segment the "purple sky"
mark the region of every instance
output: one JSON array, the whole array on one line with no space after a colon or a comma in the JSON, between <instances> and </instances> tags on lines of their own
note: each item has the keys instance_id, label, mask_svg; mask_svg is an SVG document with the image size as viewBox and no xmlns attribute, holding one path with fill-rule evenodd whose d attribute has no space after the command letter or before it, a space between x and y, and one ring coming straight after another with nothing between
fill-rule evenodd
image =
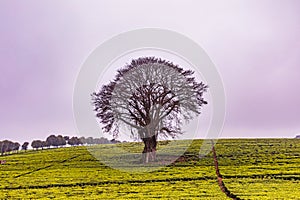
<instances>
[{"instance_id":1,"label":"purple sky","mask_svg":"<svg viewBox=\"0 0 300 200\"><path fill-rule=\"evenodd\" d=\"M185 1L137 0L78 1L74 0L65 1L55 0L34 1L0 0L0 140L6 138L18 141L31 140L35 138L43 139L51 133L71 135L75 135L76 131L72 111L72 97L73 87L80 67L91 51L104 41L121 32L144 27L154 27L170 29L182 33L199 43L204 49L216 65L223 79L227 97L227 115L222 137L293 137L300 132L300 38L300 0L245 0L209 1L189 0Z\"/></svg>"}]
</instances>

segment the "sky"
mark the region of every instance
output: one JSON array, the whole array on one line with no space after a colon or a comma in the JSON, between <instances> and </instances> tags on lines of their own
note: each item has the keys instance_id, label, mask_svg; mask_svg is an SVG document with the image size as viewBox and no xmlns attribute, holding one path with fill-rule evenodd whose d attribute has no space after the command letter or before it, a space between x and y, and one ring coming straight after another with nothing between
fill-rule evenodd
<instances>
[{"instance_id":1,"label":"sky","mask_svg":"<svg viewBox=\"0 0 300 200\"><path fill-rule=\"evenodd\" d=\"M294 137L300 133L300 75L300 0L212 0L208 1L194 0L125 0L64 0L26 0L22 1L12 0L0 0L0 140L9 139L20 142L35 139L45 139L49 134L77 135L76 125L73 118L72 103L73 88L80 68L90 53L103 42L117 34L139 28L152 27L172 30L185 35L199 44L215 64L222 78L226 92L226 117L221 137L236 137L240 138L259 137Z\"/></svg>"}]
</instances>

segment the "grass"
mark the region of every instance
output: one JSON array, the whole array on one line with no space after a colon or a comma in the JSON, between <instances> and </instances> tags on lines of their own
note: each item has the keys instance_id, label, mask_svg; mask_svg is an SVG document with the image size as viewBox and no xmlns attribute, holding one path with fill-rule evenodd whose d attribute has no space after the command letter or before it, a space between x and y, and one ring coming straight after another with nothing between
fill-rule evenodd
<instances>
[{"instance_id":1,"label":"grass","mask_svg":"<svg viewBox=\"0 0 300 200\"><path fill-rule=\"evenodd\" d=\"M108 149L117 147L138 157L144 145L136 143L126 143L115 145L100 145L92 148L88 151L86 147L77 147L50 149L41 151L30 151L12 155L0 157L8 162L4 165L0 165L0 199L155 199L159 198L168 199L214 199L218 200L227 199L218 187L211 153L198 159L199 150L204 141L200 140L192 141L178 141L175 145L171 146L165 142L160 143L159 150L161 156L170 156L179 149L184 150L189 143L191 144L180 160L165 167L159 167L156 171L140 173L132 173L112 168L101 163L93 156L102 152L101 158L110 158L110 164L123 164L116 161L115 154L109 154ZM226 186L235 194L244 199L299 199L300 193L299 187L300 183L300 140L290 139L229 139L217 141L216 149L219 160L219 166ZM124 154L131 168L135 166L140 167L135 158Z\"/></svg>"}]
</instances>

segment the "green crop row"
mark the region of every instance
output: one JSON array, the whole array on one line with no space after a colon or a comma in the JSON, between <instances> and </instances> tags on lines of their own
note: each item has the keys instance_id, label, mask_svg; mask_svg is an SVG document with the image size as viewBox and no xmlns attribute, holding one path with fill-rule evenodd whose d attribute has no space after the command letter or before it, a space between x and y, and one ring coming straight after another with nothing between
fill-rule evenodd
<instances>
[{"instance_id":1,"label":"green crop row","mask_svg":"<svg viewBox=\"0 0 300 200\"><path fill-rule=\"evenodd\" d=\"M123 165L120 169L143 167L136 160L143 148L142 143L128 143L92 146L93 147L77 147L61 148L22 152L18 154L0 157L1 161L3 158L8 162L0 167L0 199L137 199L153 199L157 198L172 199L228 199L218 186L211 152L205 153L199 150L204 146L210 147L210 141L197 140L193 141L178 141L171 146L166 140L158 144L158 158L166 158L178 155L180 151L185 150L184 154L174 162L167 165L158 167L153 163L147 164L148 168L153 166L156 170L149 172L129 172L116 169L106 165L93 156L99 154L101 158L110 159L113 164ZM216 146L219 162L219 167L226 185L230 191L243 199L299 199L300 171L300 140L290 139L224 139L217 142ZM129 154L119 155L115 154L114 148L123 150ZM121 156L125 157L127 166L116 159Z\"/></svg>"}]
</instances>

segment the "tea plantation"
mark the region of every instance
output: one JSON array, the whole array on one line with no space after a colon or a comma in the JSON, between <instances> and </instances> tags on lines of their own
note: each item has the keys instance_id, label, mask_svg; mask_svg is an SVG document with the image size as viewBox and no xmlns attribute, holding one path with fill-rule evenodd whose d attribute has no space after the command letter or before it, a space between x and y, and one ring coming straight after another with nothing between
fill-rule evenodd
<instances>
[{"instance_id":1,"label":"tea plantation","mask_svg":"<svg viewBox=\"0 0 300 200\"><path fill-rule=\"evenodd\" d=\"M228 199L218 186L213 160L212 153L199 157L199 150L203 142L208 142L201 140L194 140L183 156L175 162L151 172L133 173L115 169L105 165L92 156L85 146L71 147L22 152L5 156L0 156L0 160L6 160L6 164L0 165L0 199L155 199L159 198L166 199L213 199L217 200ZM216 145L216 150L218 155L220 171L227 188L241 199L292 199L300 199L300 140L294 139L220 139ZM109 148L119 147L138 154L142 151L143 145L139 143L124 143L120 144L97 145L97 149L103 149L103 153ZM167 142L160 142L158 149L166 146ZM178 141L178 146L185 143L187 141ZM104 156L116 156L108 154Z\"/></svg>"}]
</instances>

